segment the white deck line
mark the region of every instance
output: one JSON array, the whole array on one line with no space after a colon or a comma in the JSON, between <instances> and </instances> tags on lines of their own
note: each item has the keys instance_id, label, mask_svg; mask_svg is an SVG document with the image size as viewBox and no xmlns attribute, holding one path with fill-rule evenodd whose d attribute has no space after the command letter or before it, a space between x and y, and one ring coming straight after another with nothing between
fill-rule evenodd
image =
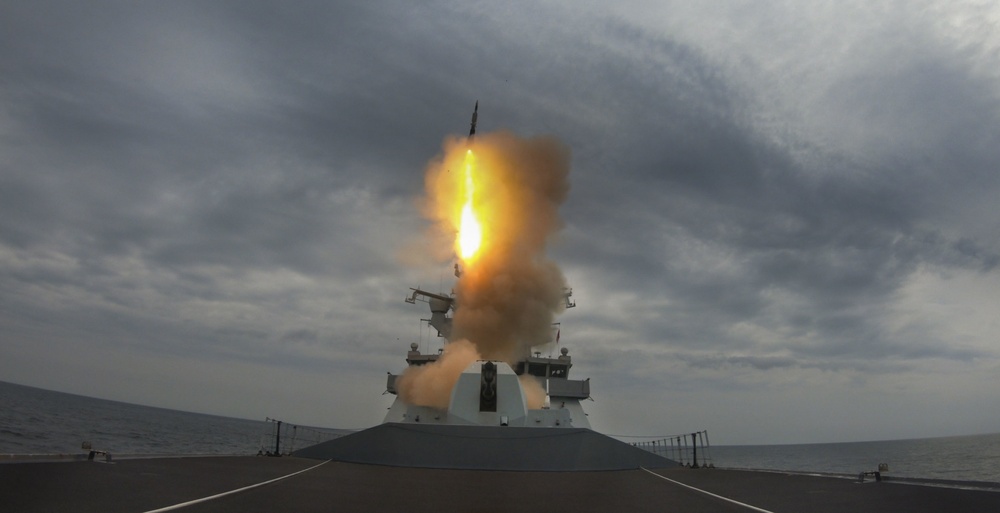
<instances>
[{"instance_id":1,"label":"white deck line","mask_svg":"<svg viewBox=\"0 0 1000 513\"><path fill-rule=\"evenodd\" d=\"M749 504L744 503L722 496L670 479L643 467L639 467L643 470L655 476L667 481L716 498L728 502L762 513L775 513Z\"/></svg>"},{"instance_id":2,"label":"white deck line","mask_svg":"<svg viewBox=\"0 0 1000 513\"><path fill-rule=\"evenodd\" d=\"M192 505L209 501L240 492L269 484L309 471L332 461L333 460L327 460L314 466L283 476L259 483L205 497L153 510L149 510L143 513L157 513L171 511L183 508Z\"/></svg>"}]
</instances>

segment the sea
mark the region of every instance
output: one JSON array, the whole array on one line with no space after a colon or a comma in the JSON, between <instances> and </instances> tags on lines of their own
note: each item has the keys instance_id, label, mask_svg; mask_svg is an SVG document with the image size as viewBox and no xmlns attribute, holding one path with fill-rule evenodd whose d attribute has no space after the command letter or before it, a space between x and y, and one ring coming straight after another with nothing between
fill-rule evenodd
<instances>
[{"instance_id":1,"label":"sea","mask_svg":"<svg viewBox=\"0 0 1000 513\"><path fill-rule=\"evenodd\" d=\"M276 451L275 437L280 433L278 451L284 453L352 432L344 429L298 426L289 418L280 425L273 419L248 420L137 405L0 382L0 455L18 461L16 456L84 454L83 442L90 442L92 448L109 452L118 457L166 455L250 455ZM917 439L814 444L734 446L724 445L699 448L699 464L711 463L714 467L850 475L876 470L881 462L889 465L888 476L961 482L1000 483L1000 433L994 434Z\"/></svg>"},{"instance_id":2,"label":"sea","mask_svg":"<svg viewBox=\"0 0 1000 513\"><path fill-rule=\"evenodd\" d=\"M82 444L87 441L93 450L111 453L113 457L201 455L252 455L277 451L284 454L303 447L341 436L353 430L328 429L297 425L288 421L278 424L277 420L266 418L250 420L139 405L52 391L0 381L0 456L16 460L9 456L86 454Z\"/></svg>"},{"instance_id":3,"label":"sea","mask_svg":"<svg viewBox=\"0 0 1000 513\"><path fill-rule=\"evenodd\" d=\"M967 482L1000 483L1000 433L917 439L785 445L725 446L710 446L706 452L716 467L842 474L856 476L863 472L878 470L879 464L886 463L889 469L886 476L897 477Z\"/></svg>"}]
</instances>

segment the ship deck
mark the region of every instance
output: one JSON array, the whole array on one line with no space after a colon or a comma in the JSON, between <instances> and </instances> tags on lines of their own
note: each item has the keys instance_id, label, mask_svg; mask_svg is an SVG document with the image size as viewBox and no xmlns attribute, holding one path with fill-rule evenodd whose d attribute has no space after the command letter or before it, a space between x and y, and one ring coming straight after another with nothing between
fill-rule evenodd
<instances>
[{"instance_id":1,"label":"ship deck","mask_svg":"<svg viewBox=\"0 0 1000 513\"><path fill-rule=\"evenodd\" d=\"M877 482L860 484L853 480L830 477L718 469L627 470L579 472L527 472L407 468L294 458L240 457L194 457L122 460L112 462L22 462L0 464L0 495L4 511L150 512L155 510L193 512L259 512L396 511L441 513L448 511L508 512L527 511L736 512L757 511L784 512L1000 511L1000 492Z\"/></svg>"}]
</instances>

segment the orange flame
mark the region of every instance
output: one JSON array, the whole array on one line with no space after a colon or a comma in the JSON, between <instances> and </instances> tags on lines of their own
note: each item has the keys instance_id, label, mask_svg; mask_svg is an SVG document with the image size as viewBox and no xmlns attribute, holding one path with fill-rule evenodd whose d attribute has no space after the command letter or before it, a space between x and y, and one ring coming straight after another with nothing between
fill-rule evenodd
<instances>
[{"instance_id":1,"label":"orange flame","mask_svg":"<svg viewBox=\"0 0 1000 513\"><path fill-rule=\"evenodd\" d=\"M477 217L475 197L476 190L474 177L475 165L475 156L470 148L465 155L465 201L462 208L459 226L459 232L457 240L458 253L463 261L468 261L474 258L482 244L483 234L483 226Z\"/></svg>"}]
</instances>

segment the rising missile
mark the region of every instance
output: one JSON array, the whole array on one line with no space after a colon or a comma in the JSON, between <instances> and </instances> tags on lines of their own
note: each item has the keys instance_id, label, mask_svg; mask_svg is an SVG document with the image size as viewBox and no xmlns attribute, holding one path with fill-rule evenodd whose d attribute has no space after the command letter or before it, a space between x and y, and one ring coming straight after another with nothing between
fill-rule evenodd
<instances>
[{"instance_id":1,"label":"rising missile","mask_svg":"<svg viewBox=\"0 0 1000 513\"><path fill-rule=\"evenodd\" d=\"M471 120L471 126L468 138L468 141L471 143L474 139L476 131L476 126L478 114L478 101L477 99L475 106L473 114Z\"/></svg>"}]
</instances>

